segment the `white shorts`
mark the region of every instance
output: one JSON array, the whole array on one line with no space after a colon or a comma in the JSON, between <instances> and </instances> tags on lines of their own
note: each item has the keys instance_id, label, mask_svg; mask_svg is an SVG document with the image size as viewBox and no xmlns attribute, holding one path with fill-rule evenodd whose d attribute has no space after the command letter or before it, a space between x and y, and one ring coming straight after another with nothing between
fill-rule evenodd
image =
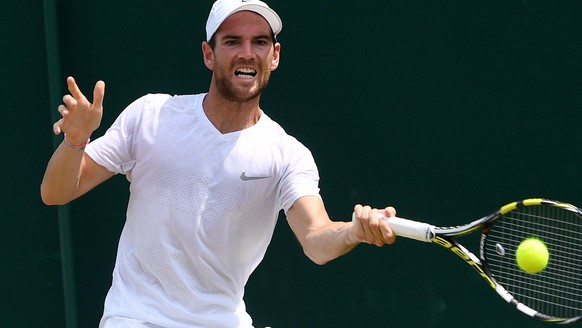
<instances>
[{"instance_id":1,"label":"white shorts","mask_svg":"<svg viewBox=\"0 0 582 328\"><path fill-rule=\"evenodd\" d=\"M109 317L102 319L100 324L100 328L165 328L160 326L149 323L139 320L129 318L121 317Z\"/></svg>"}]
</instances>

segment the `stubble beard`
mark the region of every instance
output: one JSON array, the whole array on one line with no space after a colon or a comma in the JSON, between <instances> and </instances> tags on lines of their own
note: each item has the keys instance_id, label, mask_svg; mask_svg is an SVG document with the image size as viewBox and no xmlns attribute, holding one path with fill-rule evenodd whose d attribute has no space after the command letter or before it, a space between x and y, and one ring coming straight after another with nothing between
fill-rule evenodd
<instances>
[{"instance_id":1,"label":"stubble beard","mask_svg":"<svg viewBox=\"0 0 582 328\"><path fill-rule=\"evenodd\" d=\"M241 103L253 101L258 98L267 87L270 77L271 71L265 71L262 75L258 77L257 84L249 88L247 87L242 88L236 87L229 77L229 73L216 74L215 78L216 80L216 86L218 91L224 99L230 102L236 102Z\"/></svg>"}]
</instances>

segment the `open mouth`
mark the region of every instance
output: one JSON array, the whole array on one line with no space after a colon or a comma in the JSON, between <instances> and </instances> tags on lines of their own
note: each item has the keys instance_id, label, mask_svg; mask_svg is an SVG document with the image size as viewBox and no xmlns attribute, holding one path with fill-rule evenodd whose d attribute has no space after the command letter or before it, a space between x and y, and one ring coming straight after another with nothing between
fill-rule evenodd
<instances>
[{"instance_id":1,"label":"open mouth","mask_svg":"<svg viewBox=\"0 0 582 328\"><path fill-rule=\"evenodd\" d=\"M240 68L235 71L235 75L240 78L246 79L250 79L254 78L257 74L256 70L252 68Z\"/></svg>"}]
</instances>

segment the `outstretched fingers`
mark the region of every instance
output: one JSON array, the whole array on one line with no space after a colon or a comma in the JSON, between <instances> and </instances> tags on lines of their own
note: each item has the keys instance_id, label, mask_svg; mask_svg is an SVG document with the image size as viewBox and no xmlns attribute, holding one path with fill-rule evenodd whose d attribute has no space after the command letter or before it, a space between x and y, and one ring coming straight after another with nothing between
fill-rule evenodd
<instances>
[{"instance_id":1,"label":"outstretched fingers","mask_svg":"<svg viewBox=\"0 0 582 328\"><path fill-rule=\"evenodd\" d=\"M75 79L73 77L69 76L67 80L68 89L72 97L77 100L82 99L86 99L85 97L76 83Z\"/></svg>"},{"instance_id":2,"label":"outstretched fingers","mask_svg":"<svg viewBox=\"0 0 582 328\"><path fill-rule=\"evenodd\" d=\"M80 89L73 77L69 76L67 79L67 83L70 94L64 97L65 106L69 107L82 104L88 107L92 107L101 108L103 105L103 101L105 93L105 85L104 81L98 81L94 87L93 96L93 103L91 104L87 99Z\"/></svg>"},{"instance_id":3,"label":"outstretched fingers","mask_svg":"<svg viewBox=\"0 0 582 328\"><path fill-rule=\"evenodd\" d=\"M93 106L98 108L102 108L103 106L103 101L105 93L105 83L102 81L98 81L95 86L93 94Z\"/></svg>"},{"instance_id":4,"label":"outstretched fingers","mask_svg":"<svg viewBox=\"0 0 582 328\"><path fill-rule=\"evenodd\" d=\"M101 120L103 108L103 103L105 91L105 83L99 80L95 85L93 92L93 103L90 102L81 91L73 77L67 77L67 83L69 94L63 97L63 103L58 108L59 113L61 114L62 118L53 124L53 131L56 135L62 132L66 133L69 140L77 139L81 142L87 140L93 131L98 128Z\"/></svg>"}]
</instances>

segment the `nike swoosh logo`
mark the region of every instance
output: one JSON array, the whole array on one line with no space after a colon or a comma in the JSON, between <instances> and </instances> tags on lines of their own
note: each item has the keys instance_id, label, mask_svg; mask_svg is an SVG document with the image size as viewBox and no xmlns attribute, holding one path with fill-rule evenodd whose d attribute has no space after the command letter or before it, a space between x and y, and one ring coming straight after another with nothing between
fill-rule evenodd
<instances>
[{"instance_id":1,"label":"nike swoosh logo","mask_svg":"<svg viewBox=\"0 0 582 328\"><path fill-rule=\"evenodd\" d=\"M240 175L240 179L243 181L248 181L259 180L263 179L270 178L270 176L266 176L250 177L246 175L246 171Z\"/></svg>"}]
</instances>

